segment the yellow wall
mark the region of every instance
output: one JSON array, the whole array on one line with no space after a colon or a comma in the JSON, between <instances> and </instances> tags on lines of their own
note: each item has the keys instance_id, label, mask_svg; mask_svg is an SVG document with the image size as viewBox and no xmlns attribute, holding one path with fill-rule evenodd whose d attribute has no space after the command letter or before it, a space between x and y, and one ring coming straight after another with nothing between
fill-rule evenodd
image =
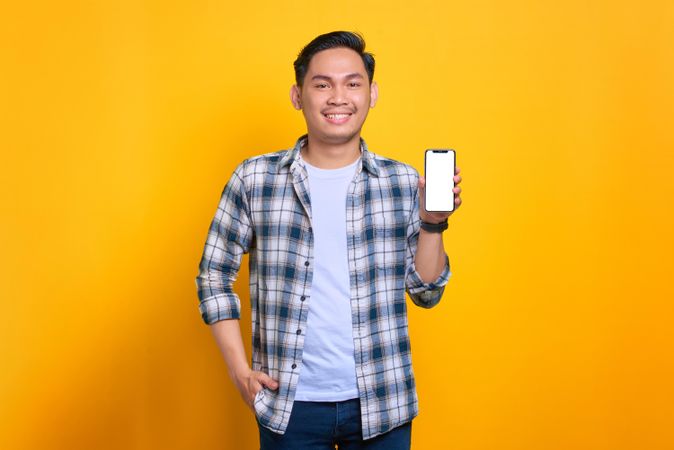
<instances>
[{"instance_id":1,"label":"yellow wall","mask_svg":"<svg viewBox=\"0 0 674 450\"><path fill-rule=\"evenodd\" d=\"M674 448L674 338L672 330L672 282L674 170L674 3L621 1L317 2L116 1L4 3L0 17L0 190L2 214L0 225L0 449L257 449L257 425L232 384L209 331L199 316L194 279L208 228L223 187L236 164L248 156L290 147L305 130L301 113L292 108L287 93L293 81L292 62L302 46L318 34L337 29L361 30L376 58L380 98L362 132L372 150L423 169L423 150L432 146L454 147L463 176L464 204L452 218L445 240L454 273L441 304L428 311L408 305L421 412L413 426L413 449L500 450L653 450ZM244 303L242 327L249 358L251 337L245 268L236 282Z\"/></svg>"}]
</instances>

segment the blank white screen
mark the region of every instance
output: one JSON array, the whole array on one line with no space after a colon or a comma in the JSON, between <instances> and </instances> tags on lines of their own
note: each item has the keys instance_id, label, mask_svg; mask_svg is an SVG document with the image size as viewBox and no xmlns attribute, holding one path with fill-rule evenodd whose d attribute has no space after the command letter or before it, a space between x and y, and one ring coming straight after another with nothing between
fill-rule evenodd
<instances>
[{"instance_id":1,"label":"blank white screen","mask_svg":"<svg viewBox=\"0 0 674 450\"><path fill-rule=\"evenodd\" d=\"M426 209L430 211L453 211L454 207L454 195L452 191L454 187L453 177L454 175L454 155L452 151L448 151L444 153L434 152L430 151L426 153L425 177L426 181Z\"/></svg>"}]
</instances>

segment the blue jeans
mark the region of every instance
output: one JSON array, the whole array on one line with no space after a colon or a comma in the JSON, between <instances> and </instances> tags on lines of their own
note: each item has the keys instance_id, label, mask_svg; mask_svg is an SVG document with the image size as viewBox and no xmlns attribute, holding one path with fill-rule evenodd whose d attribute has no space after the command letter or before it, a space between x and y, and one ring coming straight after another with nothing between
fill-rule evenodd
<instances>
[{"instance_id":1,"label":"blue jeans","mask_svg":"<svg viewBox=\"0 0 674 450\"><path fill-rule=\"evenodd\" d=\"M322 402L294 401L287 429L283 435L274 432L258 424L261 450L334 450L336 445L339 450L354 450L358 449L377 450L409 450L411 445L411 430L412 420L389 431L367 440L362 439L360 407L360 402L358 398L337 402Z\"/></svg>"}]
</instances>

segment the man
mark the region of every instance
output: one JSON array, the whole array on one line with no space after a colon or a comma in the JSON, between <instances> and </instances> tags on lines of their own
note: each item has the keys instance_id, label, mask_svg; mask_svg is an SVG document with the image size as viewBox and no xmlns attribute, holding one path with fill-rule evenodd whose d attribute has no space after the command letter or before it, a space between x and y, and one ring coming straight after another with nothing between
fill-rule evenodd
<instances>
[{"instance_id":1,"label":"man","mask_svg":"<svg viewBox=\"0 0 674 450\"><path fill-rule=\"evenodd\" d=\"M229 374L258 422L261 449L383 448L387 449L410 448L412 419L418 414L418 401L411 361L405 295L406 291L416 305L429 309L439 302L451 273L441 234L450 213L427 213L422 205L425 181L412 166L371 153L360 134L369 109L376 105L378 89L373 79L375 62L360 34L338 31L318 36L302 50L294 64L296 80L290 91L292 105L303 112L308 130L291 149L250 157L239 164L226 185L208 235L196 282L203 321L209 325L228 366ZM250 291L252 318L252 368L248 366L239 328L240 298L232 289L243 253L249 253ZM454 188L456 208L461 204L459 186ZM457 167L454 182L461 181Z\"/></svg>"}]
</instances>

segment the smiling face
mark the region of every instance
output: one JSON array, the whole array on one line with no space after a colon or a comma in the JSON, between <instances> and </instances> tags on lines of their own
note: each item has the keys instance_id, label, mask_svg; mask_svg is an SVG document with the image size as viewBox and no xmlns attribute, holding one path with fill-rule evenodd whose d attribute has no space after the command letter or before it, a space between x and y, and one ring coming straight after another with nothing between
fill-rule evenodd
<instances>
[{"instance_id":1,"label":"smiling face","mask_svg":"<svg viewBox=\"0 0 674 450\"><path fill-rule=\"evenodd\" d=\"M359 138L362 127L368 113L368 109L374 107L377 99L377 86L374 82L370 85L363 61L358 53L348 48L339 47L318 52L312 57L301 90L294 84L290 92L292 102L296 109L302 109L310 137L329 145L340 145Z\"/></svg>"}]
</instances>

